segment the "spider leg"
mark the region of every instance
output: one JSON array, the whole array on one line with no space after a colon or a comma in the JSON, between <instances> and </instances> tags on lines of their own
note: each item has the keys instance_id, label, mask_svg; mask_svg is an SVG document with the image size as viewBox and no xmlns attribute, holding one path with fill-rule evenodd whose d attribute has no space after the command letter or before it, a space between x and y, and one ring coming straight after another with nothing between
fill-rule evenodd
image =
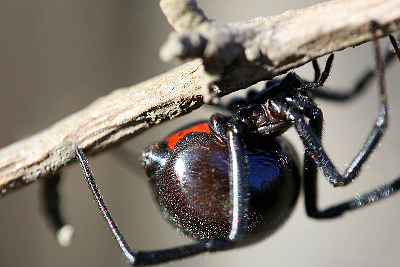
<instances>
[{"instance_id":1,"label":"spider leg","mask_svg":"<svg viewBox=\"0 0 400 267\"><path fill-rule=\"evenodd\" d=\"M231 231L229 234L229 240L236 241L240 241L246 233L248 213L248 194L249 190L248 187L247 174L244 149L241 139L238 134L239 129L235 127L228 127L227 134L227 147L228 147L230 163L229 164L231 201L232 211L232 222Z\"/></svg>"},{"instance_id":2,"label":"spider leg","mask_svg":"<svg viewBox=\"0 0 400 267\"><path fill-rule=\"evenodd\" d=\"M312 63L314 70L314 81L313 81L314 83L318 82L319 78L320 80L321 75L321 71L317 60L316 59L312 61Z\"/></svg>"},{"instance_id":3,"label":"spider leg","mask_svg":"<svg viewBox=\"0 0 400 267\"><path fill-rule=\"evenodd\" d=\"M394 51L396 54L399 60L400 60L400 43L395 39L393 35L389 35L389 38L392 44Z\"/></svg>"},{"instance_id":4,"label":"spider leg","mask_svg":"<svg viewBox=\"0 0 400 267\"><path fill-rule=\"evenodd\" d=\"M303 174L304 184L303 188L305 197L305 205L308 216L319 219L326 218L333 218L342 214L343 212L359 208L387 197L394 193L400 189L400 177L363 194L355 196L353 199L334 205L323 210L318 210L317 181L317 166L307 148L304 159L304 167ZM321 141L323 122L322 113L317 111L310 115L308 126L315 134L316 138Z\"/></svg>"},{"instance_id":5,"label":"spider leg","mask_svg":"<svg viewBox=\"0 0 400 267\"><path fill-rule=\"evenodd\" d=\"M43 190L42 194L43 200L43 209L50 222L51 226L53 227L59 244L64 247L69 246L72 241L72 237L74 232L72 225L66 223L62 217L60 209L60 197L58 191L58 187L60 180L60 173L57 173L43 180Z\"/></svg>"},{"instance_id":6,"label":"spider leg","mask_svg":"<svg viewBox=\"0 0 400 267\"><path fill-rule=\"evenodd\" d=\"M334 186L344 186L353 181L358 175L362 166L370 155L384 133L386 124L386 115L379 116L379 117L372 130L368 138L358 153L344 173L344 175L340 174L324 150L319 139L305 121L299 112L292 110L288 112L290 118L293 122L294 126L302 141L307 153L316 164L330 183Z\"/></svg>"},{"instance_id":7,"label":"spider leg","mask_svg":"<svg viewBox=\"0 0 400 267\"><path fill-rule=\"evenodd\" d=\"M329 75L332 65L334 57L334 54L331 54L328 58L323 71L321 75L319 66L316 60L313 60L312 62L314 69L315 73L315 77L314 80L318 80L317 81L306 83L298 89L301 90L315 90L315 89L323 86L329 76Z\"/></svg>"},{"instance_id":8,"label":"spider leg","mask_svg":"<svg viewBox=\"0 0 400 267\"><path fill-rule=\"evenodd\" d=\"M108 225L121 250L131 265L149 265L183 258L199 254L205 252L224 250L229 248L237 242L241 240L246 233L248 205L248 188L246 176L246 165L244 159L244 154L243 145L241 139L237 133L237 129L228 125L226 140L230 157L230 174L232 217L232 223L231 230L227 239L204 240L191 244L164 250L144 251L133 251L125 240L112 216L109 211L100 193L87 160L82 150L76 147L76 153L77 159L82 167L85 178L93 197Z\"/></svg>"},{"instance_id":9,"label":"spider leg","mask_svg":"<svg viewBox=\"0 0 400 267\"><path fill-rule=\"evenodd\" d=\"M380 81L380 114L369 136L364 145L343 175L339 173L323 149L321 143L321 139L323 123L323 116L319 108L310 104L307 108L305 115L309 118L309 124L305 122L300 112L288 109L288 117L292 118L296 129L302 140L306 151L304 161L304 183L306 210L309 216L316 218L330 218L335 217L341 214L345 211L356 209L377 201L393 194L400 188L400 178L387 183L353 199L333 206L321 211L317 207L317 167L321 170L328 180L335 186L343 186L353 181L358 175L362 165L369 156L383 134L386 128L387 122L387 114L386 91L384 80L384 72L379 51L379 45L375 37L375 52Z\"/></svg>"},{"instance_id":10,"label":"spider leg","mask_svg":"<svg viewBox=\"0 0 400 267\"><path fill-rule=\"evenodd\" d=\"M342 214L343 212L352 210L363 207L369 204L376 202L393 194L397 192L400 188L400 176L394 180L380 186L370 191L354 197L354 198L339 204L334 205L321 211L317 207L317 201L316 197L312 200L312 195L307 197L306 204L306 209L308 216L318 219L334 218ZM308 184L312 182L307 181ZM314 196L316 196L315 192Z\"/></svg>"},{"instance_id":11,"label":"spider leg","mask_svg":"<svg viewBox=\"0 0 400 267\"><path fill-rule=\"evenodd\" d=\"M295 103L285 110L286 119L292 121L296 130L301 138L308 154L316 164L330 183L335 186L343 186L353 181L353 179L357 177L363 164L371 154L373 149L375 148L386 129L388 119L387 110L387 98L384 77L384 72L379 51L379 45L375 37L375 42L376 60L380 74L379 76L380 80L379 115L365 143L342 176L327 155L322 146L320 141L319 134L314 132L306 123L301 112L295 109L296 104ZM309 106L308 109L318 110L317 106ZM310 111L306 111L309 113L318 114L322 114L322 112Z\"/></svg>"},{"instance_id":12,"label":"spider leg","mask_svg":"<svg viewBox=\"0 0 400 267\"><path fill-rule=\"evenodd\" d=\"M358 80L355 85L352 89L345 92L339 92L328 90L325 88L317 88L311 92L316 97L336 101L344 101L349 100L358 95L364 90L371 81L380 71L375 67L374 67L367 70ZM392 49L388 49L384 57L383 62L383 66L385 67L392 63L397 56L400 61L400 45L392 35L389 35L390 40L394 50L393 52ZM313 61L313 65L318 64ZM315 71L317 71L314 66Z\"/></svg>"}]
</instances>

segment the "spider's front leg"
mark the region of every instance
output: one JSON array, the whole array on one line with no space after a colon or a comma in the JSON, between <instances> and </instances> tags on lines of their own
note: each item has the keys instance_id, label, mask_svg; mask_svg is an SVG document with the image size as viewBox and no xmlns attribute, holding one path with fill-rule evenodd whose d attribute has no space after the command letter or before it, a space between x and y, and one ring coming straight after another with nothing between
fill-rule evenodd
<instances>
[{"instance_id":1,"label":"spider's front leg","mask_svg":"<svg viewBox=\"0 0 400 267\"><path fill-rule=\"evenodd\" d=\"M316 150L319 151L324 151L320 143L322 132L323 121L322 117L322 113L317 107L317 111L309 112L315 115L310 117L308 125L305 127L307 134L301 135L301 137L307 140L312 140L313 145L311 145L312 149L307 146L304 156L303 182L305 195L305 203L307 214L311 217L319 219L336 217L342 214L343 212L356 209L372 203L387 197L391 195L400 189L400 177L363 194L355 196L353 199L337 204L331 206L323 210L318 209L317 178L318 166L326 166L327 162L333 166L329 159L326 155L316 159L314 154Z\"/></svg>"},{"instance_id":2,"label":"spider's front leg","mask_svg":"<svg viewBox=\"0 0 400 267\"><path fill-rule=\"evenodd\" d=\"M377 66L380 74L379 77L380 82L379 101L379 115L367 139L362 147L343 175L339 173L337 169L329 158L324 150L318 137L319 133L315 133L306 123L301 113L293 108L289 108L285 110L286 114L286 119L292 121L296 130L301 138L308 153L330 183L335 186L344 186L354 180L358 175L362 166L371 154L386 130L388 118L387 103L387 96L384 76L384 72L379 49L379 44L375 36L375 51Z\"/></svg>"},{"instance_id":3,"label":"spider's front leg","mask_svg":"<svg viewBox=\"0 0 400 267\"><path fill-rule=\"evenodd\" d=\"M323 123L322 114L316 106L310 108L305 115L309 118L309 124L306 123L301 112L292 108L286 109L286 117L293 122L296 129L303 142L306 150L304 164L304 184L306 207L309 216L317 218L330 218L338 216L345 211L355 209L377 201L386 197L398 191L400 187L400 178L378 187L371 191L356 197L349 201L335 205L322 211L318 210L317 206L316 179L318 167L328 180L335 186L344 186L353 181L358 175L363 164L372 153L386 129L388 117L387 112L387 100L386 89L384 79L384 70L379 50L379 44L375 37L375 52L380 82L380 101L379 116L375 123L371 132L363 146L347 169L344 174L340 174L329 158L321 145L322 125Z\"/></svg>"},{"instance_id":4,"label":"spider's front leg","mask_svg":"<svg viewBox=\"0 0 400 267\"><path fill-rule=\"evenodd\" d=\"M378 73L379 75L379 68L376 67L370 68L363 73L356 82L354 87L349 90L342 92L334 90L330 90L326 88L317 88L311 93L316 97L333 101L345 101L350 100L357 96L369 86L367 86ZM400 44L396 41L395 36L389 35L390 41L393 49L388 48L386 53L383 58L383 68L385 68L393 62L397 57L400 61ZM314 60L313 63L315 74L317 81L320 73L319 66L316 60Z\"/></svg>"}]
</instances>

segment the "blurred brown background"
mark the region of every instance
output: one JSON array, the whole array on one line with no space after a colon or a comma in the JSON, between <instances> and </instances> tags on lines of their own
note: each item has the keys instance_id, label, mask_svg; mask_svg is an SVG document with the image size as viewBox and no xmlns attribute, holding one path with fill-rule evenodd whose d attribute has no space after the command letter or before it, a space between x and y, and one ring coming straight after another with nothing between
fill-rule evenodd
<instances>
[{"instance_id":1,"label":"blurred brown background","mask_svg":"<svg viewBox=\"0 0 400 267\"><path fill-rule=\"evenodd\" d=\"M160 62L158 55L159 48L171 30L160 10L157 1L113 0L54 1L34 0L26 1L17 0L0 2L0 119L2 127L0 134L0 147L5 146L42 129L70 114L81 109L99 97L117 88L134 84L170 69L173 65ZM400 218L400 194L383 202L331 221L318 221L307 218L301 198L291 218L279 231L267 240L250 247L221 253L207 254L164 265L171 266L379 266L396 266L399 261L400 233L397 226ZM126 266L124 260L92 200L77 163L63 169L62 195L63 208L76 231L73 244L67 249L58 246L40 212L40 182L0 199L0 266ZM144 174L137 160L141 148L162 138L176 127L196 118L207 118L215 109L206 107L183 118L163 124L125 143L123 147L133 153L130 167L118 158L118 150L111 150L89 159L102 192L125 237L134 249L154 249L170 247L186 243L162 218L151 198ZM400 64L396 62L387 72L391 117L389 130L373 158L369 160L356 184L334 190L322 177L320 181L321 192L321 206L326 206L362 192L399 175L400 90L399 81ZM341 169L352 159L367 135L377 115L377 82L368 91L355 101L341 104L320 101L326 120L325 139L326 150ZM245 20L259 16L276 15L288 9L298 9L318 2L309 0L295 1L223 0L215 1L201 0L197 1L209 17L225 22ZM336 59L328 85L335 88L350 87L363 70L373 62L372 43L336 53ZM314 73L309 65L297 71L310 80ZM298 137L291 131L289 135L302 153Z\"/></svg>"}]
</instances>

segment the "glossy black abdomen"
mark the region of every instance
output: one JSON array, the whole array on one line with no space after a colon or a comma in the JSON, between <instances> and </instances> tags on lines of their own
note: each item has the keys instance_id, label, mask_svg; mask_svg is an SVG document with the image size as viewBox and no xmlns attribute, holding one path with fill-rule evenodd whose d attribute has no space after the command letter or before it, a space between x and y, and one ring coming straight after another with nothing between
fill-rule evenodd
<instances>
[{"instance_id":1,"label":"glossy black abdomen","mask_svg":"<svg viewBox=\"0 0 400 267\"><path fill-rule=\"evenodd\" d=\"M290 144L282 137L274 138L262 138L257 140L258 143L246 142L246 150L250 199L249 221L248 232L249 236L247 241L252 242L259 241L272 233L281 226L291 213L297 201L300 188L300 180L297 154Z\"/></svg>"},{"instance_id":2,"label":"glossy black abdomen","mask_svg":"<svg viewBox=\"0 0 400 267\"><path fill-rule=\"evenodd\" d=\"M172 150L168 147L166 142L157 143L144 151L142 157L142 162L150 179L150 183L157 201L165 217L186 236L196 239L224 238L229 234L231 221L229 197L230 199L228 155L225 145L219 142L208 133L193 132L186 135L178 142ZM261 240L278 228L289 216L296 202L298 196L300 183L297 162L297 156L291 146L282 138L258 138L256 143L250 139L245 140L246 150L246 157L250 195L248 234L240 244L252 243Z\"/></svg>"}]
</instances>

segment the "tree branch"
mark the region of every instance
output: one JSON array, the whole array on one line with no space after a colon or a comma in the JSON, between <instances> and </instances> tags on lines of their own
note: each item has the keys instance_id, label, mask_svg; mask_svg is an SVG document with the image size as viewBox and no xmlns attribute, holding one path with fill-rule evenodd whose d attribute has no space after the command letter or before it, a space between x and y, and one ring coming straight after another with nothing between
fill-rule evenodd
<instances>
[{"instance_id":1,"label":"tree branch","mask_svg":"<svg viewBox=\"0 0 400 267\"><path fill-rule=\"evenodd\" d=\"M381 26L377 36L384 36L400 29L400 3L395 0L370 0L332 1L300 10L288 11L278 16L257 18L251 21L223 24L207 19L202 11L198 9L195 1L184 1L162 0L161 4L168 20L178 32L171 35L161 52L163 59L181 59L197 57L203 59L192 61L154 78L131 87L118 89L106 96L99 99L84 109L60 121L40 132L0 150L0 195L35 181L39 178L56 172L75 158L74 149L78 146L90 154L95 154L138 134L151 126L187 113L203 104L202 88L206 88L205 95L209 101L214 95L209 93L210 88L219 96L247 87L259 81L271 78L326 54L370 41L372 37L370 23L373 19Z\"/></svg>"},{"instance_id":2,"label":"tree branch","mask_svg":"<svg viewBox=\"0 0 400 267\"><path fill-rule=\"evenodd\" d=\"M202 82L204 101L209 102L215 100L216 95L224 95L239 88L243 88L262 80L271 79L277 75L304 64L316 58L351 46L355 46L373 39L371 25L371 21L377 22L381 30L376 33L380 37L398 29L400 24L399 15L400 3L396 1L364 0L338 1L325 2L302 10L290 10L276 17L260 17L250 21L224 24L208 19L198 7L194 0L162 0L160 4L168 20L177 32L173 32L161 49L161 58L166 61L174 59L201 58L204 63L204 72L202 72Z\"/></svg>"}]
</instances>

